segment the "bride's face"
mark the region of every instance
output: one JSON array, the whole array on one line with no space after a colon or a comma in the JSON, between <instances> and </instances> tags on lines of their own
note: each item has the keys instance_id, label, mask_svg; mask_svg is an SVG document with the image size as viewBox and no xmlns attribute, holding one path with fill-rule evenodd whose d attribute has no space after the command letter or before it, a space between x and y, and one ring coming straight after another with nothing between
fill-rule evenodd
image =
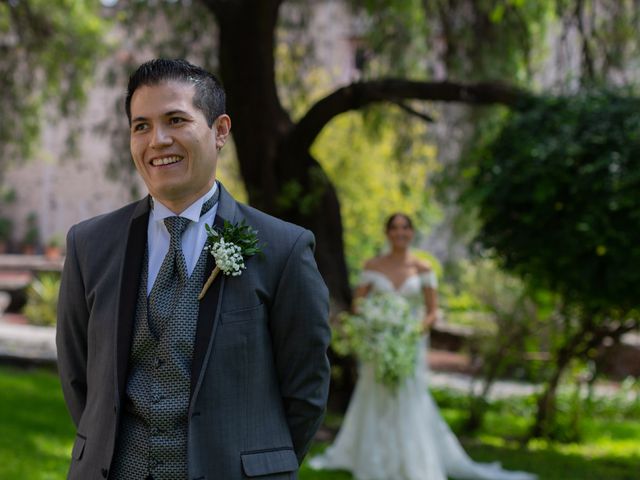
<instances>
[{"instance_id":1,"label":"bride's face","mask_svg":"<svg viewBox=\"0 0 640 480\"><path fill-rule=\"evenodd\" d=\"M386 233L389 243L392 248L408 248L410 245L414 237L414 231L407 219L399 215L391 221Z\"/></svg>"}]
</instances>

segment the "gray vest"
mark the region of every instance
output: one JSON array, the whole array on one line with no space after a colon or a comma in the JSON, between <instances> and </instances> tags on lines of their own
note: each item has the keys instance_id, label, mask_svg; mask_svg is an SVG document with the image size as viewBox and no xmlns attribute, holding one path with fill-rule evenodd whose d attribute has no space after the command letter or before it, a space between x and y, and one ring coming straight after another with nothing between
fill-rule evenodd
<instances>
[{"instance_id":1,"label":"gray vest","mask_svg":"<svg viewBox=\"0 0 640 480\"><path fill-rule=\"evenodd\" d=\"M186 479L188 475L187 450L188 426L188 410L190 398L191 368L199 308L198 295L204 280L207 252L203 250L193 272L179 296L174 312L159 322L149 322L147 290L148 258L146 252L138 296L134 332L129 359L129 367L124 408L110 478L114 480L175 480Z\"/></svg>"}]
</instances>

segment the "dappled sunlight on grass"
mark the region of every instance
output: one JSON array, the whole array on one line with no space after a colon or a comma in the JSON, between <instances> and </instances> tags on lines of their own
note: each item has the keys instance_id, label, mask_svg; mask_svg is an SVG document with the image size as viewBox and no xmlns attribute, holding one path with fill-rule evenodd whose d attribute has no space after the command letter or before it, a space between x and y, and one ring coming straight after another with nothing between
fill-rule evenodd
<instances>
[{"instance_id":1,"label":"dappled sunlight on grass","mask_svg":"<svg viewBox=\"0 0 640 480\"><path fill-rule=\"evenodd\" d=\"M53 480L65 478L74 432L73 426L65 408L57 378L53 373L44 371L30 371L0 368L0 405L2 432L0 436L0 479Z\"/></svg>"}]
</instances>

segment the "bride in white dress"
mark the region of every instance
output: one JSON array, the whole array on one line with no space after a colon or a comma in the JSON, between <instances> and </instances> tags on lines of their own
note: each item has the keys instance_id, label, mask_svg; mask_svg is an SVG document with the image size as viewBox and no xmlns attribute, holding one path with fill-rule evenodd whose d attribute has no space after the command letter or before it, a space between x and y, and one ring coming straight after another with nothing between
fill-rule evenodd
<instances>
[{"instance_id":1,"label":"bride in white dress","mask_svg":"<svg viewBox=\"0 0 640 480\"><path fill-rule=\"evenodd\" d=\"M428 371L425 360L428 331L435 321L437 305L437 279L429 265L413 257L408 250L415 234L410 218L403 214L393 214L386 223L386 233L391 249L390 253L374 258L366 263L355 297L361 297L373 292L395 293L405 298L411 306L413 314L421 316L425 335L419 346L415 375L405 380L395 392L376 381L373 365L364 363L359 366L359 378L340 430L333 444L321 455L310 460L310 466L315 469L348 470L359 480L445 480L449 477L461 480L532 480L537 478L534 474L503 470L498 463L486 464L476 463L469 458L442 417L428 390Z\"/></svg>"}]
</instances>

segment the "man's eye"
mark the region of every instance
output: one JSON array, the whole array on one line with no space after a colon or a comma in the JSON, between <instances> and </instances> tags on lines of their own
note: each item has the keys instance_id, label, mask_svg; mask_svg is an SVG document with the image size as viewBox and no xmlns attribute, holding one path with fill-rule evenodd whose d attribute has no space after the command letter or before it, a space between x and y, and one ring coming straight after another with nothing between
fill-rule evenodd
<instances>
[{"instance_id":1,"label":"man's eye","mask_svg":"<svg viewBox=\"0 0 640 480\"><path fill-rule=\"evenodd\" d=\"M183 123L184 121L184 119L180 117L171 117L169 121L172 124L176 124Z\"/></svg>"},{"instance_id":2,"label":"man's eye","mask_svg":"<svg viewBox=\"0 0 640 480\"><path fill-rule=\"evenodd\" d=\"M138 123L133 126L133 131L136 132L141 131L147 128L147 124L143 123Z\"/></svg>"}]
</instances>

